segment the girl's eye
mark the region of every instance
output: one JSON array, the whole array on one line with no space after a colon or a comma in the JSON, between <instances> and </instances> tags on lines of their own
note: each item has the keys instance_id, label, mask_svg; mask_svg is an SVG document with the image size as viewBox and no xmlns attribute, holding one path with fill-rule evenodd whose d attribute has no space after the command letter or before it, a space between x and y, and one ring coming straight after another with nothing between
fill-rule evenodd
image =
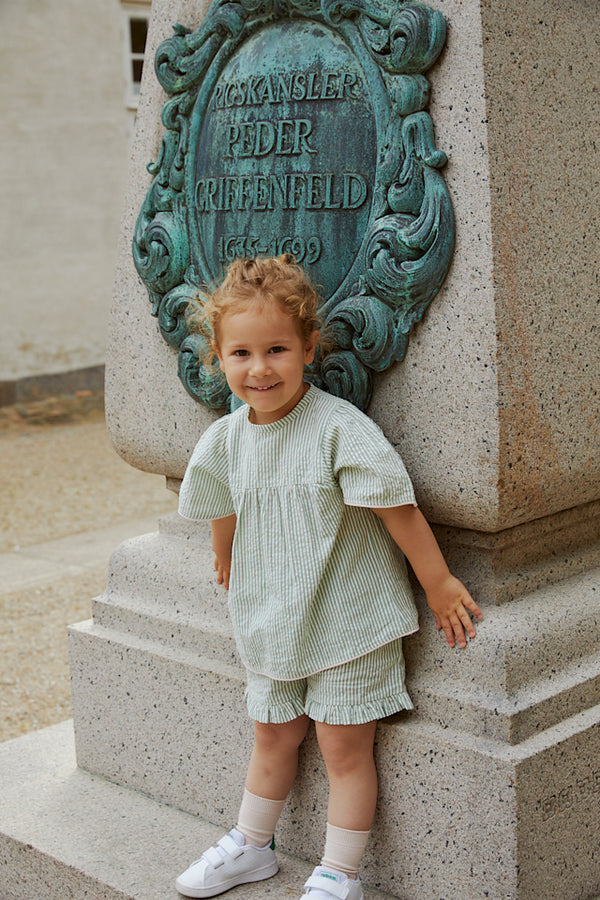
<instances>
[{"instance_id":1,"label":"girl's eye","mask_svg":"<svg viewBox=\"0 0 600 900\"><path fill-rule=\"evenodd\" d=\"M272 347L269 352L274 353L280 353L282 352L286 349L282 346L277 345L277 346Z\"/></svg>"},{"instance_id":2,"label":"girl's eye","mask_svg":"<svg viewBox=\"0 0 600 900\"><path fill-rule=\"evenodd\" d=\"M236 357L245 357L248 353L248 351L244 349L239 349L234 351L233 355Z\"/></svg>"}]
</instances>

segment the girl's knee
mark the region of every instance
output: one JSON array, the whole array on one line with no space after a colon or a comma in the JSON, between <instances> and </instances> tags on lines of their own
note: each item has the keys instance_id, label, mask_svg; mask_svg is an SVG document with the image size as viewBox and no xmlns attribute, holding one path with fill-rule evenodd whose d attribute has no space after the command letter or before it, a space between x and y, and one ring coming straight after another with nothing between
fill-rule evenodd
<instances>
[{"instance_id":1,"label":"girl's knee","mask_svg":"<svg viewBox=\"0 0 600 900\"><path fill-rule=\"evenodd\" d=\"M376 722L365 725L355 726L339 726L317 723L316 729L319 746L326 766L329 771L347 772L373 763L373 751Z\"/></svg>"},{"instance_id":2,"label":"girl's knee","mask_svg":"<svg viewBox=\"0 0 600 900\"><path fill-rule=\"evenodd\" d=\"M280 724L255 722L254 738L256 747L263 752L270 753L290 752L298 749L304 738L308 729L309 719L303 716L290 722Z\"/></svg>"}]
</instances>

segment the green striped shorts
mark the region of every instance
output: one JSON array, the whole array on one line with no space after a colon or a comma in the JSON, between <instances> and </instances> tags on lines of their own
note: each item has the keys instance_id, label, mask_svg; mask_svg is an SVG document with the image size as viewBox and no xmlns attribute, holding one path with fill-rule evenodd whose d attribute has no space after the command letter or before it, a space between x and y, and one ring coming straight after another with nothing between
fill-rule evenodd
<instances>
[{"instance_id":1,"label":"green striped shorts","mask_svg":"<svg viewBox=\"0 0 600 900\"><path fill-rule=\"evenodd\" d=\"M413 705L406 690L404 657L402 651L402 639L397 639L368 654L346 663L298 680L281 681L247 670L246 700L250 717L257 722L282 724L305 714L315 721L338 725L362 724L385 717L404 709L412 709Z\"/></svg>"}]
</instances>

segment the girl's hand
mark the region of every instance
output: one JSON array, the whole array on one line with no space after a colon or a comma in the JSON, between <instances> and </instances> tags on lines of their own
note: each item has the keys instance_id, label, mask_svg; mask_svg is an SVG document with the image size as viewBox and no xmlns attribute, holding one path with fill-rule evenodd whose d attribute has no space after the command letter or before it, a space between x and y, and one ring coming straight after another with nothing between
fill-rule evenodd
<instances>
[{"instance_id":1,"label":"girl's hand","mask_svg":"<svg viewBox=\"0 0 600 900\"><path fill-rule=\"evenodd\" d=\"M216 584L222 584L227 591L229 588L232 550L233 542L237 520L235 514L212 521L211 525L212 535L212 549L215 555L214 564L214 568L217 573Z\"/></svg>"},{"instance_id":2,"label":"girl's hand","mask_svg":"<svg viewBox=\"0 0 600 900\"><path fill-rule=\"evenodd\" d=\"M216 577L217 584L222 584L227 591L229 588L231 559L223 561L216 556L215 555L214 564L214 568L217 573L217 579Z\"/></svg>"},{"instance_id":3,"label":"girl's hand","mask_svg":"<svg viewBox=\"0 0 600 900\"><path fill-rule=\"evenodd\" d=\"M463 584L455 577L449 573L443 581L426 590L426 598L435 618L437 628L444 631L448 645L453 648L457 642L460 648L465 648L467 643L465 630L471 639L477 635L469 611L479 619L483 619L483 614Z\"/></svg>"}]
</instances>

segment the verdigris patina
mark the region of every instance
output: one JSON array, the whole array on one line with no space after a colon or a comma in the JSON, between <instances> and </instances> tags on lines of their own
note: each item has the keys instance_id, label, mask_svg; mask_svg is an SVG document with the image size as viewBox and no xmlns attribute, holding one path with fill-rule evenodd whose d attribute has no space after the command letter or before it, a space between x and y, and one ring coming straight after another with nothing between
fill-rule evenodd
<instances>
[{"instance_id":1,"label":"verdigris patina","mask_svg":"<svg viewBox=\"0 0 600 900\"><path fill-rule=\"evenodd\" d=\"M414 0L215 0L197 32L175 25L175 34L158 47L155 66L160 84L170 96L163 109L164 136L159 160L148 168L154 178L139 215L133 242L134 264L147 287L162 336L179 351L179 376L191 396L214 408L235 403L219 370L201 365L207 350L200 335L190 334L185 320L188 304L222 276L225 265L234 257L293 253L319 287L324 301L320 313L334 344L333 351L313 365L309 376L314 383L366 409L371 393L372 376L405 357L409 333L440 288L450 265L454 247L454 215L441 169L447 161L444 152L436 150L432 122L426 110L430 88L424 73L434 64L444 46L446 31L443 15Z\"/></svg>"}]
</instances>

